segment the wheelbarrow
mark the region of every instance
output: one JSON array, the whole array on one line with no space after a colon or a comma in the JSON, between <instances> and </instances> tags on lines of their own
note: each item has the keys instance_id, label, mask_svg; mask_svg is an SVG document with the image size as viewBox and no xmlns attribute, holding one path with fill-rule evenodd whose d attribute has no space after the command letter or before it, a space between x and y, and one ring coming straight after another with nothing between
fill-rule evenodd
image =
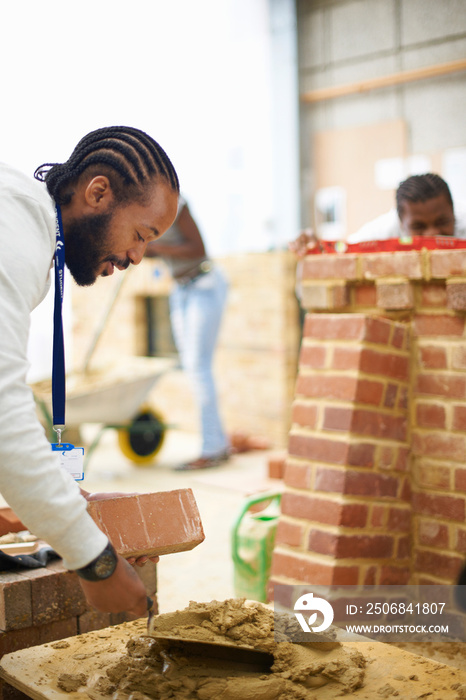
<instances>
[{"instance_id":1,"label":"wheelbarrow","mask_svg":"<svg viewBox=\"0 0 466 700\"><path fill-rule=\"evenodd\" d=\"M176 359L170 358L136 356L123 358L111 365L91 368L91 360L124 284L133 268L129 268L119 279L95 332L85 358L82 369L66 376L66 426L79 428L82 423L96 423L102 426L86 452L85 467L98 444L105 429L117 429L119 446L125 456L139 466L147 466L161 449L168 426L158 412L144 403L149 392L160 377L179 364ZM31 385L39 411L42 415L49 440L54 441L55 435L53 430L51 380L46 380Z\"/></svg>"},{"instance_id":2,"label":"wheelbarrow","mask_svg":"<svg viewBox=\"0 0 466 700\"><path fill-rule=\"evenodd\" d=\"M177 361L171 358L127 357L110 366L74 373L67 376L66 424L67 428L77 428L84 423L93 423L100 424L101 428L86 451L86 466L106 429L117 429L119 447L124 455L139 466L148 466L162 447L168 426L159 412L145 403L148 394L160 377L177 366ZM54 440L52 412L51 380L31 384L36 403L42 416L49 439Z\"/></svg>"}]
</instances>

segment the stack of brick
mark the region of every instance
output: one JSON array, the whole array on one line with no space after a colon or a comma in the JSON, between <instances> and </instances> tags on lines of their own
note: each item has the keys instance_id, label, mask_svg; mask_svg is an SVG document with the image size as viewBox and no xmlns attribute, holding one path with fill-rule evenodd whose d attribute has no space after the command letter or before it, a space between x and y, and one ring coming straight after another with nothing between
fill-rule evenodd
<instances>
[{"instance_id":1,"label":"stack of brick","mask_svg":"<svg viewBox=\"0 0 466 700\"><path fill-rule=\"evenodd\" d=\"M290 251L278 251L232 255L217 260L229 281L229 293L216 350L214 367L222 416L229 432L244 431L268 438L278 448L286 447L290 421L290 409L296 375L300 335L299 308L294 291L296 260ZM117 347L119 363L126 357L146 354L148 333L145 300L151 297L166 297L170 290L170 278L162 261L145 259L138 267L133 269L106 324L93 358L98 367L114 362ZM198 412L187 375L178 369L160 378L148 398L170 422L185 430L198 430ZM73 286L73 353L75 366L81 367L98 323L95 312L94 297ZM112 299L118 279L117 275L114 280L96 281L96 287L103 306Z\"/></svg>"},{"instance_id":2,"label":"stack of brick","mask_svg":"<svg viewBox=\"0 0 466 700\"><path fill-rule=\"evenodd\" d=\"M124 622L129 619L126 613L116 614L98 612L88 606L79 583L78 575L65 570L61 561L50 562L46 568L42 568L0 573L0 656L23 648L46 643ZM118 552L127 557L145 554L154 555L190 550L205 540L198 509L191 488L165 492L125 496L90 502L89 511L99 526L112 540ZM134 567L144 584L147 595L156 601L157 585L156 564L149 561L142 567ZM6 513L3 521L18 529L21 524L8 509L4 509ZM10 697L12 690L9 685L2 683L0 687L0 698Z\"/></svg>"},{"instance_id":3,"label":"stack of brick","mask_svg":"<svg viewBox=\"0 0 466 700\"><path fill-rule=\"evenodd\" d=\"M252 434L266 437L278 448L286 447L290 423L290 409L296 377L300 338L299 311L295 293L295 280L296 260L290 252L277 250L266 253L253 253L230 256L219 261L230 283L228 302L221 329L216 354L216 375L218 379L219 399L225 421L229 431L246 431Z\"/></svg>"},{"instance_id":4,"label":"stack of brick","mask_svg":"<svg viewBox=\"0 0 466 700\"><path fill-rule=\"evenodd\" d=\"M354 584L454 583L466 552L465 506L466 502L466 350L464 343L466 300L466 251L408 251L410 252L308 256L303 268L303 304L307 310L294 403L285 475L285 486L272 566L271 583Z\"/></svg>"},{"instance_id":5,"label":"stack of brick","mask_svg":"<svg viewBox=\"0 0 466 700\"><path fill-rule=\"evenodd\" d=\"M0 656L22 648L45 643L123 622L128 619L125 613L118 614L102 613L89 608L82 592L77 575L66 570L60 561L53 561L45 568L25 569L15 572L3 572L0 576ZM151 563L142 569L148 595L156 595L156 565Z\"/></svg>"},{"instance_id":6,"label":"stack of brick","mask_svg":"<svg viewBox=\"0 0 466 700\"><path fill-rule=\"evenodd\" d=\"M61 561L53 561L46 568L32 569L0 574L0 658L4 655L24 648L52 642L94 630L102 629L132 619L125 613L114 614L98 612L88 606L81 589L77 575L64 569ZM156 597L156 564L151 562L137 571L145 585L148 595ZM27 696L0 679L0 700L27 700Z\"/></svg>"}]
</instances>

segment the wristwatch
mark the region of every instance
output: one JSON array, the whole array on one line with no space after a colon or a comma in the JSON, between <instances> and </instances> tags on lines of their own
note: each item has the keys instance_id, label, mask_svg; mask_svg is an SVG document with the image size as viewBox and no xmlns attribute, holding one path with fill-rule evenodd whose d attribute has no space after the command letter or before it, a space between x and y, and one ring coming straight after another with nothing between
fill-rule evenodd
<instances>
[{"instance_id":1,"label":"wristwatch","mask_svg":"<svg viewBox=\"0 0 466 700\"><path fill-rule=\"evenodd\" d=\"M96 582L107 579L114 573L118 561L117 554L112 544L109 541L107 545L104 549L96 558L87 565L79 569L75 570L78 576L88 581Z\"/></svg>"}]
</instances>

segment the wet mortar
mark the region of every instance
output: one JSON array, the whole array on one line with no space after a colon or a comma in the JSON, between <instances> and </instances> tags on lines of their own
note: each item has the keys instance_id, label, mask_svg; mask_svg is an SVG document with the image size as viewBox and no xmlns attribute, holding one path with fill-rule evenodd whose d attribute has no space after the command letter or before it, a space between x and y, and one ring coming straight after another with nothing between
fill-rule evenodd
<instances>
[{"instance_id":1,"label":"wet mortar","mask_svg":"<svg viewBox=\"0 0 466 700\"><path fill-rule=\"evenodd\" d=\"M210 656L194 654L183 642L160 640L147 636L143 622L138 626L139 632L128 639L125 650L96 674L87 678L85 673L61 674L54 686L66 692L79 691L79 698L84 693L93 700L104 696L116 700L168 700L172 698L183 700L332 700L339 697L353 697L375 700L382 698L441 700L460 700L466 697L466 672L436 663L400 650L389 651L390 645L329 642L321 644L293 644L280 632L274 631L274 613L260 604L233 598L223 602L192 603L185 610L161 615L155 619L155 631L188 638L198 642L227 641L235 644L248 645L271 654L273 663L268 671L256 670L253 666ZM382 672L374 673L374 669L381 662L380 653L384 648L395 657L386 659ZM111 627L107 631L111 640Z\"/></svg>"}]
</instances>

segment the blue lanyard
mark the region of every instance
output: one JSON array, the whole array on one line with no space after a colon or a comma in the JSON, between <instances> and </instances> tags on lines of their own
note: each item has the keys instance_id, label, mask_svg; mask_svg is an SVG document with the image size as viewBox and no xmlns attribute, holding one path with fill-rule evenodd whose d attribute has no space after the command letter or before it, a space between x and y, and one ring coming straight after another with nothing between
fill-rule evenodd
<instances>
[{"instance_id":1,"label":"blue lanyard","mask_svg":"<svg viewBox=\"0 0 466 700\"><path fill-rule=\"evenodd\" d=\"M59 205L56 205L56 245L54 261L55 281L54 316L53 347L52 384L52 401L53 427L57 433L59 445L61 441L61 434L65 426L65 401L66 397L65 378L65 366L64 343L62 311L63 302L64 286L65 248L61 211Z\"/></svg>"}]
</instances>

